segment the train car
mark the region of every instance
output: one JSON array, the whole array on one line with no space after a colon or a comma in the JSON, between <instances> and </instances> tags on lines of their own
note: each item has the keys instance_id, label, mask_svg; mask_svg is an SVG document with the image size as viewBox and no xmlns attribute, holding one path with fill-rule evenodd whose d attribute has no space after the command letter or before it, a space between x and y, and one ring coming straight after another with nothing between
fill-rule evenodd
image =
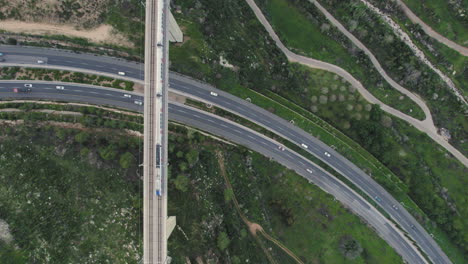
<instances>
[{"instance_id":1,"label":"train car","mask_svg":"<svg viewBox=\"0 0 468 264\"><path fill-rule=\"evenodd\" d=\"M162 147L160 144L157 144L156 147L156 168L160 168L162 163L162 157L161 153Z\"/></svg>"},{"instance_id":2,"label":"train car","mask_svg":"<svg viewBox=\"0 0 468 264\"><path fill-rule=\"evenodd\" d=\"M161 179L159 176L158 178L155 182L155 194L158 196L162 196L161 180Z\"/></svg>"}]
</instances>

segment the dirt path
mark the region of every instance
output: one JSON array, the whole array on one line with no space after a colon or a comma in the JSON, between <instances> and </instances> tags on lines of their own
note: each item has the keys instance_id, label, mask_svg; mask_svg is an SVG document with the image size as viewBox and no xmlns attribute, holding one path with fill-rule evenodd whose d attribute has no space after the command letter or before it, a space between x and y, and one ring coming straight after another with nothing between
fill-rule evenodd
<instances>
[{"instance_id":1,"label":"dirt path","mask_svg":"<svg viewBox=\"0 0 468 264\"><path fill-rule=\"evenodd\" d=\"M128 47L132 47L133 46L124 36L113 32L113 28L109 25L103 25L91 30L76 30L74 27L66 25L56 25L43 23L25 22L14 20L2 20L0 24L0 29L16 33L25 33L35 35L63 35L71 37L76 37L85 38L96 43L106 43L120 45Z\"/></svg>"},{"instance_id":2,"label":"dirt path","mask_svg":"<svg viewBox=\"0 0 468 264\"><path fill-rule=\"evenodd\" d=\"M462 55L464 56L468 56L468 48L460 45L446 38L437 32L433 30L430 26L425 23L417 16L400 0L396 0L396 1L406 15L413 23L418 24L419 24L426 34L435 39L439 42L453 49L458 52Z\"/></svg>"},{"instance_id":3,"label":"dirt path","mask_svg":"<svg viewBox=\"0 0 468 264\"><path fill-rule=\"evenodd\" d=\"M262 226L256 223L253 223L248 220L242 212L234 194L232 201L233 200L235 206L238 213L246 225L247 225L250 232L256 239L259 244L267 257L271 263L278 263L272 256L268 250L264 246L262 241L258 238L258 234L263 235L265 239L266 239L273 243L281 249L298 263L301 264L305 264L297 256L280 242L269 235L265 232ZM227 188L233 190L232 186L226 174L225 168L224 163L225 165L224 157L221 151L217 150L216 154L220 168L220 171L224 179Z\"/></svg>"},{"instance_id":4,"label":"dirt path","mask_svg":"<svg viewBox=\"0 0 468 264\"><path fill-rule=\"evenodd\" d=\"M422 121L418 120L403 113L385 104L372 95L361 83L345 70L335 65L296 54L287 49L273 29L261 11L253 0L246 0L246 1L253 11L260 22L265 28L278 47L287 57L289 61L299 63L312 68L320 69L335 73L343 78L356 88L366 100L374 104L378 104L382 110L407 122L419 130L425 133L450 153L467 167L468 167L468 159L458 150L451 145L442 137L437 133L437 129L433 123L431 114L426 104L418 97L405 89L408 93L412 95L410 98L416 98L416 102L423 110L426 115L426 119ZM345 30L343 26L335 19L322 7L320 10L325 12L330 16L327 16L333 24L340 25ZM315 0L314 3L318 4Z\"/></svg>"},{"instance_id":5,"label":"dirt path","mask_svg":"<svg viewBox=\"0 0 468 264\"><path fill-rule=\"evenodd\" d=\"M368 8L379 16L385 23L391 27L395 35L402 41L411 49L413 53L421 62L425 64L441 78L445 83L452 91L452 93L456 95L459 101L464 102L466 106L468 103L463 95L455 85L451 79L440 70L431 63L427 58L424 52L414 43L410 37L405 31L401 29L400 25L394 21L389 15L385 14L366 0L361 0Z\"/></svg>"}]
</instances>

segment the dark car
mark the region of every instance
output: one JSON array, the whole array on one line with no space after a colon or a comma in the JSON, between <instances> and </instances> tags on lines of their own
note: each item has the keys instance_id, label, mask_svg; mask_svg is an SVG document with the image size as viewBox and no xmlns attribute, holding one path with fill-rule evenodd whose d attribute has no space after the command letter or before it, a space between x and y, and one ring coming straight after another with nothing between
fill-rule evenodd
<instances>
[{"instance_id":1,"label":"dark car","mask_svg":"<svg viewBox=\"0 0 468 264\"><path fill-rule=\"evenodd\" d=\"M13 92L16 93L29 93L33 90L30 88L25 87L23 88L13 88Z\"/></svg>"}]
</instances>

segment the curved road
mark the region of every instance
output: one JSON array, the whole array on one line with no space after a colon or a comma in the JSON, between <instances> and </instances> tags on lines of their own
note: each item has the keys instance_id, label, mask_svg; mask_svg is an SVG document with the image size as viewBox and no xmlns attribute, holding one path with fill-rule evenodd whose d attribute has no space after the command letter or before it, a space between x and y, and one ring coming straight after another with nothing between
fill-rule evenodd
<instances>
[{"instance_id":1,"label":"curved road","mask_svg":"<svg viewBox=\"0 0 468 264\"><path fill-rule=\"evenodd\" d=\"M421 121L407 115L383 103L369 92L361 83L345 70L335 65L296 54L287 49L276 34L269 23L253 0L246 0L249 5L259 20L265 28L278 47L280 48L290 61L300 63L307 66L332 72L342 77L358 89L362 96L371 103L377 104L386 112L399 118L404 120L419 130L425 133L454 156L466 166L468 167L468 159L458 150L441 137L437 132L437 129L434 125L430 111L425 102L416 95L395 83L385 72L382 68L379 63L369 50L350 33L316 1L312 1L323 14L348 37L368 55L381 75L395 88L408 96L416 102L423 110L426 116L425 120Z\"/></svg>"},{"instance_id":2,"label":"curved road","mask_svg":"<svg viewBox=\"0 0 468 264\"><path fill-rule=\"evenodd\" d=\"M100 56L89 54L80 54L61 50L30 47L10 46L0 45L0 52L6 53L5 62L0 62L0 65L11 66L36 67L67 70L109 76L115 78L125 79L141 83L144 77L144 72L143 64L105 56ZM424 125L420 121L406 115L384 104L374 97L363 87L363 96L368 100L370 96L377 100L383 110L392 114L393 110L405 116L403 119L419 130L425 133L450 153L468 168L468 159L457 149L452 146L434 131L426 129ZM344 75L348 75L355 80L350 74L335 65L329 64L330 67L335 67L339 70L342 70ZM125 71L127 76L116 76L119 71ZM36 64L38 59L45 61L45 64ZM305 59L315 61L309 58L303 57ZM327 64L318 60L317 62ZM303 56L295 55L301 57Z\"/></svg>"},{"instance_id":3,"label":"curved road","mask_svg":"<svg viewBox=\"0 0 468 264\"><path fill-rule=\"evenodd\" d=\"M374 66L386 81L394 88L411 98L425 113L425 120L421 121L405 114L383 103L375 97L362 85L360 81L355 78L345 70L335 65L296 54L289 50L281 41L257 5L254 0L246 0L260 22L265 28L278 47L287 57L291 61L303 64L312 68L316 68L332 72L342 77L358 89L363 96L367 100L372 103L380 105L383 110L412 124L418 123L423 124L426 130L436 131L435 127L434 127L430 111L425 102L414 94L399 85L388 76L375 57L364 45L349 32L326 10L316 1L311 1L326 17L331 23L335 26L370 58Z\"/></svg>"},{"instance_id":4,"label":"curved road","mask_svg":"<svg viewBox=\"0 0 468 264\"><path fill-rule=\"evenodd\" d=\"M400 0L396 0L397 3L401 8L406 15L413 23L418 24L419 24L426 34L449 47L460 53L460 54L464 56L468 56L468 48L460 45L446 38L437 32L433 30L430 26L425 23L406 6L403 1Z\"/></svg>"},{"instance_id":5,"label":"curved road","mask_svg":"<svg viewBox=\"0 0 468 264\"><path fill-rule=\"evenodd\" d=\"M379 204L420 246L435 263L451 263L438 246L419 224L403 207L399 206L397 201L373 180L361 170L336 152L312 136L282 119L241 99L238 103L238 98L222 91L216 91L219 95L215 98L209 94L214 89L207 85L203 85L195 81L176 76L171 76L170 85L183 93L190 92L202 100L208 101L253 121L299 145L304 144L308 146L307 150L314 155L332 167L371 197L379 196L380 200ZM66 90L56 90L54 84L32 81L27 82L33 84L33 94L12 94L13 87L22 87L25 81L1 81L0 86L0 98L7 97L13 97L28 98L28 97L53 99L67 101L76 101L97 104L107 104L128 109L142 111L143 107L134 103L135 99L141 101L142 97L135 93L130 93L109 88L98 88L86 85L64 84ZM208 130L224 137L226 132L233 133L229 127L220 128L219 123L213 123L216 129ZM207 113L201 112L189 118L195 120L198 116L208 115ZM132 94L132 98L125 97L123 93ZM330 153L332 157L325 157L324 152ZM200 128L205 129L208 124L202 124ZM370 223L376 220L371 220L361 214ZM315 183L321 187L325 182ZM407 253L398 252L407 258ZM325 190L335 195L335 193L326 188ZM393 208L395 204L397 210ZM353 206L349 207L355 210ZM393 247L398 248L392 244Z\"/></svg>"},{"instance_id":6,"label":"curved road","mask_svg":"<svg viewBox=\"0 0 468 264\"><path fill-rule=\"evenodd\" d=\"M416 250L409 239L391 222L364 199L345 184L316 165L290 149L280 150L277 142L258 133L233 122L203 111L172 102L169 107L169 117L174 121L190 125L209 132L245 146L277 161L288 168L293 170L335 197L349 208L368 222L376 231L382 237L406 260L411 263L427 263L421 254ZM134 103L135 100L141 101L145 99L140 95L111 89L75 84L63 84L66 90L56 90L57 83L35 82L28 82L33 84L32 93L16 94L11 91L16 87L23 87L25 82L6 82L0 82L0 99L10 98L15 99L49 99L80 102L114 106L131 110L142 112L144 107ZM124 94L132 94L131 98L125 97ZM307 169L313 170L310 174Z\"/></svg>"},{"instance_id":7,"label":"curved road","mask_svg":"<svg viewBox=\"0 0 468 264\"><path fill-rule=\"evenodd\" d=\"M172 74L170 78L170 86L174 89L206 100L247 118L294 142L299 145L303 143L309 146L308 150L341 173L371 197L379 196L382 200L382 206L402 227L408 231L425 252L437 263L450 263L448 259L436 244L409 213L403 208L396 210L390 206L397 203L387 192L361 170L347 160L312 136L282 119L264 110L241 99L218 90L210 86L182 77ZM143 77L141 65L107 57L99 57L87 54L77 54L45 49L9 47L9 51L5 51L5 47L0 47L4 52L8 52L7 63L12 59L18 60L22 59L24 63L33 63L38 56L45 56L50 64L58 65L62 68L69 67L85 67L92 73L107 71L108 75L117 71L125 71L128 77L137 79ZM215 89L220 96L214 98L208 93ZM325 158L323 154L326 151L332 154L332 158ZM415 225L417 230L411 229L411 225ZM100 103L99 100L90 103ZM112 92L112 89L105 89ZM18 49L15 54L14 49ZM22 57L18 58L21 53Z\"/></svg>"}]
</instances>

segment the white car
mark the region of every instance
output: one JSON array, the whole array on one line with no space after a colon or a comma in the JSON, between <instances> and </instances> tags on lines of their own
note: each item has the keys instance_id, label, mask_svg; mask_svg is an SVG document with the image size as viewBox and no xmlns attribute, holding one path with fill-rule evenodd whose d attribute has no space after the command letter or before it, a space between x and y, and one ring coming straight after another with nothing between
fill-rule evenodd
<instances>
[{"instance_id":1,"label":"white car","mask_svg":"<svg viewBox=\"0 0 468 264\"><path fill-rule=\"evenodd\" d=\"M124 97L131 98L131 95L129 94L124 94Z\"/></svg>"},{"instance_id":2,"label":"white car","mask_svg":"<svg viewBox=\"0 0 468 264\"><path fill-rule=\"evenodd\" d=\"M306 169L308 173L311 173L312 175L313 172L314 171L310 169Z\"/></svg>"},{"instance_id":3,"label":"white car","mask_svg":"<svg viewBox=\"0 0 468 264\"><path fill-rule=\"evenodd\" d=\"M37 60L37 63L39 64L43 64L46 63L42 60Z\"/></svg>"},{"instance_id":4,"label":"white car","mask_svg":"<svg viewBox=\"0 0 468 264\"><path fill-rule=\"evenodd\" d=\"M56 89L59 90L64 90L64 86L56 86Z\"/></svg>"},{"instance_id":5,"label":"white car","mask_svg":"<svg viewBox=\"0 0 468 264\"><path fill-rule=\"evenodd\" d=\"M211 95L214 96L218 96L218 94L214 92L210 92Z\"/></svg>"},{"instance_id":6,"label":"white car","mask_svg":"<svg viewBox=\"0 0 468 264\"><path fill-rule=\"evenodd\" d=\"M278 148L279 150L284 151L285 149L285 147L281 145L279 145Z\"/></svg>"},{"instance_id":7,"label":"white car","mask_svg":"<svg viewBox=\"0 0 468 264\"><path fill-rule=\"evenodd\" d=\"M142 101L136 100L133 102L138 105L142 105L144 103Z\"/></svg>"},{"instance_id":8,"label":"white car","mask_svg":"<svg viewBox=\"0 0 468 264\"><path fill-rule=\"evenodd\" d=\"M308 149L308 146L302 143L301 145L303 148Z\"/></svg>"},{"instance_id":9,"label":"white car","mask_svg":"<svg viewBox=\"0 0 468 264\"><path fill-rule=\"evenodd\" d=\"M324 155L328 157L332 157L331 156L328 152L325 152Z\"/></svg>"},{"instance_id":10,"label":"white car","mask_svg":"<svg viewBox=\"0 0 468 264\"><path fill-rule=\"evenodd\" d=\"M124 72L118 72L119 75L124 76L127 74Z\"/></svg>"},{"instance_id":11,"label":"white car","mask_svg":"<svg viewBox=\"0 0 468 264\"><path fill-rule=\"evenodd\" d=\"M28 87L31 88L32 86L32 84L24 84L24 87Z\"/></svg>"}]
</instances>

